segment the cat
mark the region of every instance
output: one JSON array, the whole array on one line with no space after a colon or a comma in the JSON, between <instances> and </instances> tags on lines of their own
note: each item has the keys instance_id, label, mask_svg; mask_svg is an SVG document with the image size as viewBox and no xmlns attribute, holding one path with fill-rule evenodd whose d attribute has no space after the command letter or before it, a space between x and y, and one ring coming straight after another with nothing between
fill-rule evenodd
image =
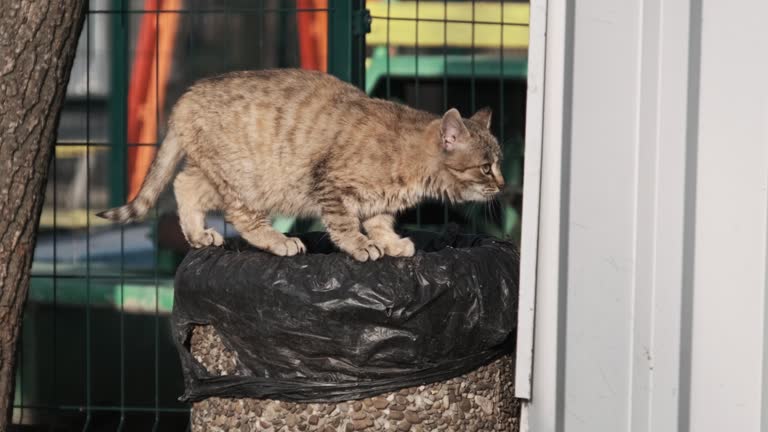
<instances>
[{"instance_id":1,"label":"cat","mask_svg":"<svg viewBox=\"0 0 768 432\"><path fill-rule=\"evenodd\" d=\"M453 203L490 200L505 186L500 168L501 148L490 131L491 109L482 109L466 119L455 109L448 110L442 117L389 101L371 98L358 88L323 72L289 69L233 72L198 81L182 95L172 110L165 138L136 198L124 206L101 212L98 216L125 224L143 219L175 172L176 166L186 157L185 166L173 182L182 232L192 248L223 245L223 235L205 225L206 212L220 209L247 242L258 248L280 256L292 256L307 251L300 239L285 236L271 227L270 217L276 214L300 217L320 217L334 244L358 261L376 260L384 255L407 257L415 254L414 244L394 231L395 215L427 198L440 198Z\"/></svg>"}]
</instances>

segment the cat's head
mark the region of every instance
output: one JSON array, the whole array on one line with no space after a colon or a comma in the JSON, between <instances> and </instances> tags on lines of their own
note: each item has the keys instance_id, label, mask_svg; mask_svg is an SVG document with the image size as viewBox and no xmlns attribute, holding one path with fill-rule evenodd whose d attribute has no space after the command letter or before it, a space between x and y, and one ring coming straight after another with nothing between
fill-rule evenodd
<instances>
[{"instance_id":1,"label":"cat's head","mask_svg":"<svg viewBox=\"0 0 768 432\"><path fill-rule=\"evenodd\" d=\"M467 201L486 201L491 199L504 187L504 181L501 170L501 160L502 154L500 146L497 140L490 131L491 119L491 110L487 108L481 109L468 119L462 118L458 110L454 108L446 112L440 120L440 137L441 155L444 175L449 178L453 188L452 198L460 202Z\"/></svg>"}]
</instances>

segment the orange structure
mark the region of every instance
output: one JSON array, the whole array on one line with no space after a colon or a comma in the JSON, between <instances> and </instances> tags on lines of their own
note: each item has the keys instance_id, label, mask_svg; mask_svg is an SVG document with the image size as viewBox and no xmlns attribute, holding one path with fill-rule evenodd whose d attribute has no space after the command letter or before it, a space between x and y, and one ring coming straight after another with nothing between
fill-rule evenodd
<instances>
[{"instance_id":1,"label":"orange structure","mask_svg":"<svg viewBox=\"0 0 768 432\"><path fill-rule=\"evenodd\" d=\"M158 126L160 111L164 105L176 34L178 30L179 13L158 12L143 14L139 30L136 51L131 71L128 95L127 143L152 144L157 140ZM148 171L155 154L156 147L147 145L128 147L128 199L132 200L137 194ZM144 10L155 10L172 11L181 9L181 0L145 0Z\"/></svg>"},{"instance_id":2,"label":"orange structure","mask_svg":"<svg viewBox=\"0 0 768 432\"><path fill-rule=\"evenodd\" d=\"M145 0L144 10L161 10L165 12L147 13L143 15L139 29L136 51L132 64L128 95L127 142L141 145L128 147L128 199L132 200L137 194L149 169L156 151L155 147L147 144L156 143L160 111L164 105L176 34L178 30L179 14L167 12L181 9L181 0ZM328 17L328 0L297 0L297 20L301 67L305 69L327 71Z\"/></svg>"},{"instance_id":3,"label":"orange structure","mask_svg":"<svg viewBox=\"0 0 768 432\"><path fill-rule=\"evenodd\" d=\"M328 18L328 0L297 0L297 21L301 68L305 69L327 71Z\"/></svg>"}]
</instances>

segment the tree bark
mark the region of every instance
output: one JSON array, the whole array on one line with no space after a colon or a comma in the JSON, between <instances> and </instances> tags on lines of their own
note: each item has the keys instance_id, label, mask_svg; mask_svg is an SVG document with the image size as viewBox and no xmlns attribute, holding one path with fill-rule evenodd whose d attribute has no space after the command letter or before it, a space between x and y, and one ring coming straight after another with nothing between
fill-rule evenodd
<instances>
[{"instance_id":1,"label":"tree bark","mask_svg":"<svg viewBox=\"0 0 768 432\"><path fill-rule=\"evenodd\" d=\"M0 431L7 430L13 403L15 350L20 328L23 309L27 296L37 228L44 198L43 194L60 114L79 36L85 16L85 0L0 0Z\"/></svg>"}]
</instances>

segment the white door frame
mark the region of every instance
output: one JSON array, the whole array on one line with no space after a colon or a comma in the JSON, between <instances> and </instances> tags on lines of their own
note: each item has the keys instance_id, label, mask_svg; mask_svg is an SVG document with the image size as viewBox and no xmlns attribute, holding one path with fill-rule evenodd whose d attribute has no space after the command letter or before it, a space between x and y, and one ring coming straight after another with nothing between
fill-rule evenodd
<instances>
[{"instance_id":1,"label":"white door frame","mask_svg":"<svg viewBox=\"0 0 768 432\"><path fill-rule=\"evenodd\" d=\"M559 299L561 238L560 234L563 167L563 136L568 127L565 123L570 117L563 110L567 107L565 95L566 81L571 78L567 72L566 27L570 6L566 0L530 0L530 31L526 125L525 164L521 246L520 295L515 389L516 397L528 400L534 399L539 413L555 413L557 401L557 371ZM554 430L554 416L543 416L537 423L541 430ZM527 430L530 411L527 401L523 404L522 421L523 430ZM532 380L535 369L536 380Z\"/></svg>"},{"instance_id":2,"label":"white door frame","mask_svg":"<svg viewBox=\"0 0 768 432\"><path fill-rule=\"evenodd\" d=\"M544 102L546 23L547 0L532 0L530 4L527 85L526 127L524 170L524 182L521 242L520 275L515 386L515 397L530 400L533 362L533 350L535 305L537 249L539 232L539 214L541 175Z\"/></svg>"}]
</instances>

